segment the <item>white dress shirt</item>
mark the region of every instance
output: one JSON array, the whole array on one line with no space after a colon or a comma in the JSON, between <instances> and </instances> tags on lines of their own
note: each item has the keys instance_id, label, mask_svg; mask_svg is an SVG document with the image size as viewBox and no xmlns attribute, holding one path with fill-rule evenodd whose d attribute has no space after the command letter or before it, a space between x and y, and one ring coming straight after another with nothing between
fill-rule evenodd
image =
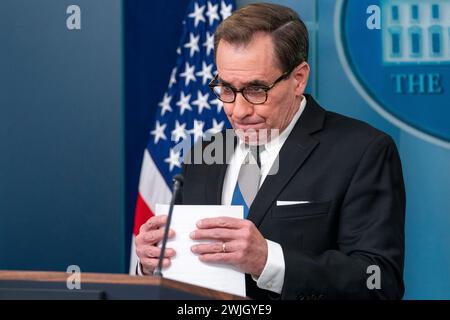
<instances>
[{"instance_id":1,"label":"white dress shirt","mask_svg":"<svg viewBox=\"0 0 450 320\"><path fill-rule=\"evenodd\" d=\"M266 239L268 247L268 254L266 263L262 273L258 278L253 277L259 288L278 293L281 293L284 281L285 265L283 252L281 246L277 243ZM306 99L303 95L300 106L287 128L280 133L277 137L265 145L265 149L260 153L261 167L261 172L262 176L260 182L260 187L264 182L282 147L301 115L306 105ZM249 151L249 149L243 141L239 140L234 153L231 158L224 180L222 196L222 205L231 205L233 193L237 182L241 165Z\"/></svg>"}]
</instances>

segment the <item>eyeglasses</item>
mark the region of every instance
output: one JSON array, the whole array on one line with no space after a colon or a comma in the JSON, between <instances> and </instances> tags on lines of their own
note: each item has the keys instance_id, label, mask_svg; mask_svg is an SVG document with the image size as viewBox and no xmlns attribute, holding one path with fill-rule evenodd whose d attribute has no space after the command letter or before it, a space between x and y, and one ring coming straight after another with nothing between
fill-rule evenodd
<instances>
[{"instance_id":1,"label":"eyeglasses","mask_svg":"<svg viewBox=\"0 0 450 320\"><path fill-rule=\"evenodd\" d=\"M291 70L284 73L278 78L269 86L257 85L253 85L245 87L241 89L236 89L231 86L221 83L217 82L218 75L210 82L208 86L219 100L226 103L232 103L235 101L237 93L241 93L246 100L252 104L256 105L266 103L268 96L268 91L272 89L275 85L283 80L287 79L292 70Z\"/></svg>"}]
</instances>

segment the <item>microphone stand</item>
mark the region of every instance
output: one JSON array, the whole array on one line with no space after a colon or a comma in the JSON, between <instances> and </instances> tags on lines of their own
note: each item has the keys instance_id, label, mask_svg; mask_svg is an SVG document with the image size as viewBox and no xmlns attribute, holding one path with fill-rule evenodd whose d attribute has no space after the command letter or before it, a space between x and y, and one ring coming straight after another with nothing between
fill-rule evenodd
<instances>
[{"instance_id":1,"label":"microphone stand","mask_svg":"<svg viewBox=\"0 0 450 320\"><path fill-rule=\"evenodd\" d=\"M162 271L162 267L163 261L165 254L166 244L168 240L168 237L171 221L174 205L177 197L182 187L184 180L183 176L181 174L177 174L172 178L173 184L173 192L170 204L168 216L166 224L162 241L161 252L159 258L157 267L154 271L154 276L163 277Z\"/></svg>"}]
</instances>

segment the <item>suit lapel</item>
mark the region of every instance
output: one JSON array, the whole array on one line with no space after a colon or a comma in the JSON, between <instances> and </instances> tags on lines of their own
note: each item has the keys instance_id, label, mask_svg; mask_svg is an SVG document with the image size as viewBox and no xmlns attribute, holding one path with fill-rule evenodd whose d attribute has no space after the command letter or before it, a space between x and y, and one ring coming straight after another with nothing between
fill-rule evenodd
<instances>
[{"instance_id":1,"label":"suit lapel","mask_svg":"<svg viewBox=\"0 0 450 320\"><path fill-rule=\"evenodd\" d=\"M276 174L267 176L264 182L254 200L252 205L249 210L249 219L253 221L258 228L268 210L284 188L308 158L320 142L311 136L312 133L320 130L323 126L325 115L325 110L320 107L309 95L306 95L307 103L305 110L293 129L290 134L279 153L279 169Z\"/></svg>"}]
</instances>

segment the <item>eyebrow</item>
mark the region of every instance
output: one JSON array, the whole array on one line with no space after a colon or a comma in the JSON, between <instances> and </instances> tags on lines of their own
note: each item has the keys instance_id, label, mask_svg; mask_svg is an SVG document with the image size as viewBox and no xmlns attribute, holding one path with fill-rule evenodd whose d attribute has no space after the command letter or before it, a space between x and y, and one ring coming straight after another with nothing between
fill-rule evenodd
<instances>
[{"instance_id":1,"label":"eyebrow","mask_svg":"<svg viewBox=\"0 0 450 320\"><path fill-rule=\"evenodd\" d=\"M243 83L242 89L243 88L249 86L269 86L269 85L266 81L255 79L248 82ZM232 84L226 81L225 81L219 77L217 78L218 82L222 84L233 88L236 89Z\"/></svg>"}]
</instances>

